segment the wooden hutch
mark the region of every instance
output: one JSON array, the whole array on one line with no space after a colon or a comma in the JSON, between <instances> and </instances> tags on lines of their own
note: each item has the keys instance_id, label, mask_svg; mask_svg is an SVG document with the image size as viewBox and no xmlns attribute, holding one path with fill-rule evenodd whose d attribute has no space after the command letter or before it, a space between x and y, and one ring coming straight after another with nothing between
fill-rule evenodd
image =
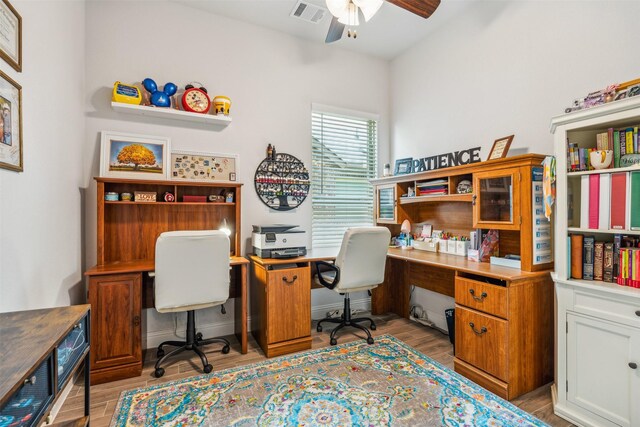
<instances>
[{"instance_id":1,"label":"wooden hutch","mask_svg":"<svg viewBox=\"0 0 640 427\"><path fill-rule=\"evenodd\" d=\"M408 319L410 306L410 285L455 297L455 370L502 397L512 399L553 380L553 283L550 276L552 249L547 247L548 255L541 255L533 228L541 213L535 211L534 186L542 185L542 181L534 181L533 174L540 176L544 155L528 154L507 158L413 174L381 178L373 181L376 198L376 222L390 228L393 235L398 235L402 221L408 219L412 224L429 223L436 229L467 236L475 228L499 230L499 255L513 254L521 256L521 270L471 261L461 256L412 250L391 249L389 253L385 283L374 291L372 306L375 313L391 311ZM408 196L410 186L415 189L420 182L443 179L449 194L436 196ZM472 182L472 193L459 194L456 189L462 180ZM401 291L393 282L405 282ZM551 224L545 223L544 227L551 231Z\"/></svg>"}]
</instances>

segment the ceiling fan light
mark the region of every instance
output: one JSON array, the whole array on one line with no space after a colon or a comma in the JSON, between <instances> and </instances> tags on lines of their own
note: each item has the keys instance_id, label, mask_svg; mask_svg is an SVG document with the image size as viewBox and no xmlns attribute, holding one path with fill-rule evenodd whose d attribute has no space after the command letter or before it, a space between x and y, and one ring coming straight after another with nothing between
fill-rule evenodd
<instances>
[{"instance_id":1,"label":"ceiling fan light","mask_svg":"<svg viewBox=\"0 0 640 427\"><path fill-rule=\"evenodd\" d=\"M344 24L350 27L359 26L359 18L358 7L353 2L349 2L346 13L341 17L339 17L339 22Z\"/></svg>"},{"instance_id":2,"label":"ceiling fan light","mask_svg":"<svg viewBox=\"0 0 640 427\"><path fill-rule=\"evenodd\" d=\"M331 14L337 18L341 18L347 14L348 10L348 6L350 2L349 0L326 0L326 4Z\"/></svg>"},{"instance_id":3,"label":"ceiling fan light","mask_svg":"<svg viewBox=\"0 0 640 427\"><path fill-rule=\"evenodd\" d=\"M383 4L383 0L353 0L354 3L361 9L365 19L368 22L377 12Z\"/></svg>"}]
</instances>

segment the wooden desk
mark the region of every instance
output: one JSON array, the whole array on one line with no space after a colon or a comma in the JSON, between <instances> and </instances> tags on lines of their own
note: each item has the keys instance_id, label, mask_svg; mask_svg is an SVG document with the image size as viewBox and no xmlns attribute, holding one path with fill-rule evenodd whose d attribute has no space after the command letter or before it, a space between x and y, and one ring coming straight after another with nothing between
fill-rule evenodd
<instances>
[{"instance_id":1,"label":"wooden desk","mask_svg":"<svg viewBox=\"0 0 640 427\"><path fill-rule=\"evenodd\" d=\"M155 270L154 261L131 261L95 266L85 273L89 278L89 302L92 307L92 329L91 333L93 348L91 355L91 383L97 384L140 375L142 371L142 338L141 317L143 308L154 308L152 282L145 273ZM229 261L232 268L230 298L234 298L235 332L240 344L241 354L247 354L247 287L246 283L248 260L242 257L232 256Z\"/></svg>"},{"instance_id":2,"label":"wooden desk","mask_svg":"<svg viewBox=\"0 0 640 427\"><path fill-rule=\"evenodd\" d=\"M456 309L456 343L454 364L455 370L503 398L512 399L545 384L553 379L553 285L548 271L531 272L470 261L464 257L422 251L389 248L384 283L372 291L372 314L382 314L390 312L409 319L411 287L415 286L453 297ZM338 249L312 250L307 256L289 259L263 259L256 256L249 256L253 265L250 292L252 300L252 319L257 319L253 333L266 355L270 357L310 348L310 294L314 261L335 259Z\"/></svg>"},{"instance_id":3,"label":"wooden desk","mask_svg":"<svg viewBox=\"0 0 640 427\"><path fill-rule=\"evenodd\" d=\"M3 425L40 425L47 416L61 392L84 362L84 417L74 422L75 426L86 426L89 420L90 399L89 390L89 323L88 319L89 305L74 306L6 313L0 314L0 358L2 366L0 370L0 414L3 420Z\"/></svg>"}]
</instances>

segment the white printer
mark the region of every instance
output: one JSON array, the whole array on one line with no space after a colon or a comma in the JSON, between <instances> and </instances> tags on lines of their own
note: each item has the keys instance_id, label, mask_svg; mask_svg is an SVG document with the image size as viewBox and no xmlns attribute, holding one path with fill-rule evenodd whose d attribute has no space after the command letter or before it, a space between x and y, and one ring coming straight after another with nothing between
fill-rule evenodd
<instances>
[{"instance_id":1,"label":"white printer","mask_svg":"<svg viewBox=\"0 0 640 427\"><path fill-rule=\"evenodd\" d=\"M272 225L253 225L252 241L253 251L256 255L262 258L288 258L306 255L306 232L302 230L291 230L299 226L296 225L274 224Z\"/></svg>"}]
</instances>

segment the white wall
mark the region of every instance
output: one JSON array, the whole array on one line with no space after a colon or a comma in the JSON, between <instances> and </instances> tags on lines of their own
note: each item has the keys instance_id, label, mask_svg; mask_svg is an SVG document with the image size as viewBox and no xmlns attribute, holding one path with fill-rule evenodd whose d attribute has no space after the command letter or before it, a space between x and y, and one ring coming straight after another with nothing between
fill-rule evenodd
<instances>
[{"instance_id":1,"label":"white wall","mask_svg":"<svg viewBox=\"0 0 640 427\"><path fill-rule=\"evenodd\" d=\"M388 62L316 43L308 42L277 32L169 2L108 2L87 2L86 103L89 112L86 123L86 158L83 187L89 188L86 209L87 232L86 236L87 266L93 265L96 259L95 224L95 185L92 178L99 170L99 130L110 130L151 135L165 135L172 138L172 147L176 149L239 154L239 181L244 183L242 206L242 236L247 250L252 224L293 223L308 231L308 245L311 245L311 200L307 200L297 209L286 212L271 211L259 200L253 187L254 169L265 156L267 143L275 144L278 152L286 152L298 156L309 168L311 157L311 102L380 114L380 163L388 162ZM110 92L113 81L135 82L151 76L160 84L171 81L181 86L193 80L203 83L211 95L224 94L231 98L233 123L224 130L212 130L183 123L120 115L110 109ZM147 310L147 333L150 346L172 327L172 315L159 316L154 310ZM341 301L338 295L326 290L314 291L313 302L316 307ZM203 322L213 326L225 320L209 312ZM232 310L228 308L227 321L232 322ZM135 20L123 19L123 11Z\"/></svg>"},{"instance_id":2,"label":"white wall","mask_svg":"<svg viewBox=\"0 0 640 427\"><path fill-rule=\"evenodd\" d=\"M0 169L0 312L57 306L83 302L82 233L82 189L84 181L82 151L85 144L84 121L84 40L85 6L83 1L11 1L23 20L23 70L20 74L0 59L0 69L22 85L23 142L24 172L18 173Z\"/></svg>"},{"instance_id":3,"label":"white wall","mask_svg":"<svg viewBox=\"0 0 640 427\"><path fill-rule=\"evenodd\" d=\"M574 99L612 84L637 78L640 67L638 52L640 2L619 1L485 1L469 7L457 18L391 62L391 158L420 157L482 145L481 158L486 159L494 139L515 133L510 152L552 153L552 139L548 129L551 117L562 113ZM439 326L444 327L442 309L446 304L441 297L418 289L415 301L425 306Z\"/></svg>"}]
</instances>

